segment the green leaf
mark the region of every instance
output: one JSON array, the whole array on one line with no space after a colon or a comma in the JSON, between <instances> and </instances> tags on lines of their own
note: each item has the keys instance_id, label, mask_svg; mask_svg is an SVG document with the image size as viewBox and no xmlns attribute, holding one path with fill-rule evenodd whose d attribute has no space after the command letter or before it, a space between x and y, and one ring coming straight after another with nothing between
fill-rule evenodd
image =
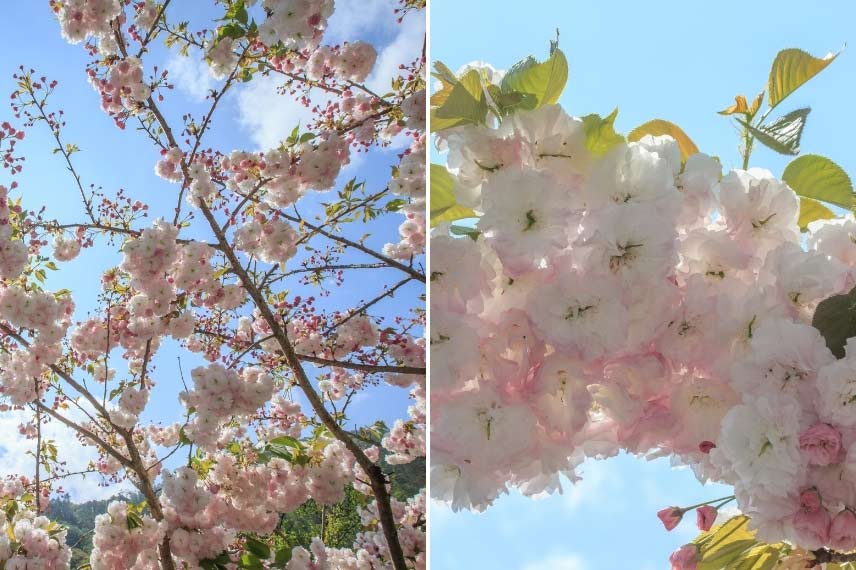
<instances>
[{"instance_id":1,"label":"green leaf","mask_svg":"<svg viewBox=\"0 0 856 570\"><path fill-rule=\"evenodd\" d=\"M132 512L128 512L126 521L127 527L129 531L143 526L143 519L136 513Z\"/></svg>"},{"instance_id":2,"label":"green leaf","mask_svg":"<svg viewBox=\"0 0 856 570\"><path fill-rule=\"evenodd\" d=\"M239 568L247 570L265 570L265 567L259 557L251 553L244 553L241 557L240 561Z\"/></svg>"},{"instance_id":3,"label":"green leaf","mask_svg":"<svg viewBox=\"0 0 856 570\"><path fill-rule=\"evenodd\" d=\"M434 110L433 116L439 119L445 119L446 123L432 127L435 131L464 123L483 124L486 118L488 107L478 70L471 70L460 78L454 86L443 104Z\"/></svg>"},{"instance_id":4,"label":"green leaf","mask_svg":"<svg viewBox=\"0 0 856 570\"><path fill-rule=\"evenodd\" d=\"M771 108L775 107L798 88L828 66L841 53L830 54L823 58L817 58L800 49L791 48L780 51L775 58L770 71L768 82L769 103Z\"/></svg>"},{"instance_id":5,"label":"green leaf","mask_svg":"<svg viewBox=\"0 0 856 570\"><path fill-rule=\"evenodd\" d=\"M473 210L460 206L456 201L453 190L454 186L454 181L448 171L443 165L431 164L430 175L431 184L430 193L430 218L432 227L443 221L448 221L477 216Z\"/></svg>"},{"instance_id":6,"label":"green leaf","mask_svg":"<svg viewBox=\"0 0 856 570\"><path fill-rule=\"evenodd\" d=\"M450 233L454 235L462 236L466 236L470 238L476 242L481 232L476 229L472 227L463 226L459 225L450 225Z\"/></svg>"},{"instance_id":7,"label":"green leaf","mask_svg":"<svg viewBox=\"0 0 856 570\"><path fill-rule=\"evenodd\" d=\"M619 109L615 108L607 117L603 118L596 114L587 115L582 118L583 126L586 136L586 147L596 156L600 156L604 154L613 147L624 142L624 137L616 132L614 128L614 123Z\"/></svg>"},{"instance_id":8,"label":"green leaf","mask_svg":"<svg viewBox=\"0 0 856 570\"><path fill-rule=\"evenodd\" d=\"M270 440L270 443L273 444L296 448L301 450L302 446L300 441L295 438L288 436L282 435L284 436L279 436Z\"/></svg>"},{"instance_id":9,"label":"green leaf","mask_svg":"<svg viewBox=\"0 0 856 570\"><path fill-rule=\"evenodd\" d=\"M677 142L681 153L682 161L685 162L691 156L699 152L699 149L686 133L679 127L675 124L665 120L659 119L655 119L641 125L629 133L627 138L631 141L637 141L647 135L659 136L666 135L673 137Z\"/></svg>"},{"instance_id":10,"label":"green leaf","mask_svg":"<svg viewBox=\"0 0 856 570\"><path fill-rule=\"evenodd\" d=\"M743 553L758 544L753 533L747 529L748 516L736 516L706 533L703 533L693 541L699 548L699 559L698 570L720 570L740 558Z\"/></svg>"},{"instance_id":11,"label":"green leaf","mask_svg":"<svg viewBox=\"0 0 856 570\"><path fill-rule=\"evenodd\" d=\"M746 127L753 136L760 142L771 149L781 154L790 155L798 155L800 148L800 141L807 116L811 108L802 108L789 113L769 124L756 127L738 119L739 123Z\"/></svg>"},{"instance_id":12,"label":"green leaf","mask_svg":"<svg viewBox=\"0 0 856 570\"><path fill-rule=\"evenodd\" d=\"M530 56L514 65L503 78L501 82L502 92L507 93L517 92L532 94L535 98L535 103L533 108L557 102L564 88L568 78L568 63L566 57L560 49L556 48L551 51L549 59L540 63Z\"/></svg>"},{"instance_id":13,"label":"green leaf","mask_svg":"<svg viewBox=\"0 0 856 570\"><path fill-rule=\"evenodd\" d=\"M497 85L488 85L487 90L501 117L511 113L517 109L533 109L537 104L537 99L533 94L527 93L522 93L517 91L503 92Z\"/></svg>"},{"instance_id":14,"label":"green leaf","mask_svg":"<svg viewBox=\"0 0 856 570\"><path fill-rule=\"evenodd\" d=\"M292 554L292 548L287 545L281 547L276 551L275 558L275 563L279 565L283 565L290 561Z\"/></svg>"},{"instance_id":15,"label":"green leaf","mask_svg":"<svg viewBox=\"0 0 856 570\"><path fill-rule=\"evenodd\" d=\"M248 536L246 539L246 550L261 559L268 559L271 555L271 551L269 545L252 536Z\"/></svg>"},{"instance_id":16,"label":"green leaf","mask_svg":"<svg viewBox=\"0 0 856 570\"><path fill-rule=\"evenodd\" d=\"M792 161L785 169L781 178L800 196L829 203L850 210L854 204L854 192L852 183L850 178L844 170L830 159L818 155L809 154L800 157Z\"/></svg>"},{"instance_id":17,"label":"green leaf","mask_svg":"<svg viewBox=\"0 0 856 570\"><path fill-rule=\"evenodd\" d=\"M232 39L239 39L245 35L245 31L243 27L239 24L234 22L221 27L218 30L218 39L221 39L225 37L228 37Z\"/></svg>"},{"instance_id":18,"label":"green leaf","mask_svg":"<svg viewBox=\"0 0 856 570\"><path fill-rule=\"evenodd\" d=\"M770 570L776 566L779 558L779 548L774 545L760 545L750 550L731 563L725 566L725 570Z\"/></svg>"},{"instance_id":19,"label":"green leaf","mask_svg":"<svg viewBox=\"0 0 856 570\"><path fill-rule=\"evenodd\" d=\"M835 213L825 206L816 200L810 198L800 197L800 210L798 222L801 231L806 231L809 224L814 221L824 219L833 219L837 217Z\"/></svg>"},{"instance_id":20,"label":"green leaf","mask_svg":"<svg viewBox=\"0 0 856 570\"><path fill-rule=\"evenodd\" d=\"M815 311L812 321L812 326L818 330L824 338L829 349L839 359L844 357L846 341L852 337L856 337L856 288L852 288L849 293L830 297L820 302Z\"/></svg>"},{"instance_id":21,"label":"green leaf","mask_svg":"<svg viewBox=\"0 0 856 570\"><path fill-rule=\"evenodd\" d=\"M407 204L407 201L403 199L393 199L386 203L384 209L388 212L396 212L400 210L403 206Z\"/></svg>"}]
</instances>

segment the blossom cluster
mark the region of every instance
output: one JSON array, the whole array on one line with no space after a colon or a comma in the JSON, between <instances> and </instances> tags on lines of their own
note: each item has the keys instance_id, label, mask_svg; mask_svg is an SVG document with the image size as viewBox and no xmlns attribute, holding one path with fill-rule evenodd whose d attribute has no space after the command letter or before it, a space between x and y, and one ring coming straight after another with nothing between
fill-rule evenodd
<instances>
[{"instance_id":1,"label":"blossom cluster","mask_svg":"<svg viewBox=\"0 0 856 570\"><path fill-rule=\"evenodd\" d=\"M206 367L196 367L191 373L194 385L193 389L178 395L186 407L195 409L195 415L192 422L187 426L188 437L202 447L213 445L220 439L232 434L223 428L223 424L231 418L250 417L271 399L274 389L274 381L272 376L259 367L245 367L240 374L219 364L212 364Z\"/></svg>"},{"instance_id":2,"label":"blossom cluster","mask_svg":"<svg viewBox=\"0 0 856 570\"><path fill-rule=\"evenodd\" d=\"M315 50L307 63L306 68L307 75L310 79L317 80L330 76L342 81L362 82L366 79L374 66L378 54L372 45L361 41L333 47L323 46Z\"/></svg>"},{"instance_id":3,"label":"blossom cluster","mask_svg":"<svg viewBox=\"0 0 856 570\"><path fill-rule=\"evenodd\" d=\"M71 550L66 543L66 530L37 512L20 499L24 493L24 487L20 480L13 480L0 483L0 496L4 501L5 508L0 515L0 562L5 570L68 570L71 558Z\"/></svg>"},{"instance_id":4,"label":"blossom cluster","mask_svg":"<svg viewBox=\"0 0 856 570\"><path fill-rule=\"evenodd\" d=\"M71 43L78 43L91 36L98 38L106 37L112 33L111 22L121 14L122 8L119 0L62 0L50 3L59 21L63 37Z\"/></svg>"},{"instance_id":5,"label":"blossom cluster","mask_svg":"<svg viewBox=\"0 0 856 570\"><path fill-rule=\"evenodd\" d=\"M305 462L295 464L277 456L265 464L244 464L228 452L220 452L213 456L213 465L203 481L195 470L185 467L164 474L162 501L173 554L193 565L207 558L214 558L233 542L238 532L272 533L278 523L280 514L291 512L310 498L321 504L334 504L344 499L344 486L353 480L353 457L340 442L333 441L307 453L311 454Z\"/></svg>"},{"instance_id":6,"label":"blossom cluster","mask_svg":"<svg viewBox=\"0 0 856 570\"><path fill-rule=\"evenodd\" d=\"M93 570L158 570L160 566L157 548L165 533L164 525L160 524L148 515L137 515L133 519L134 513L129 511L129 504L124 501L113 501L108 506L107 513L96 516L93 543L93 549L90 557ZM129 522L137 520L136 524Z\"/></svg>"},{"instance_id":7,"label":"blossom cluster","mask_svg":"<svg viewBox=\"0 0 856 570\"><path fill-rule=\"evenodd\" d=\"M264 262L277 263L284 267L286 261L295 255L297 251L296 244L299 236L288 222L280 218L267 219L262 215L257 215L255 219L249 221L237 229L234 236L237 249L251 254Z\"/></svg>"},{"instance_id":8,"label":"blossom cluster","mask_svg":"<svg viewBox=\"0 0 856 570\"><path fill-rule=\"evenodd\" d=\"M845 359L837 360L810 321L819 302L854 286L856 220L850 218L812 223L802 238L798 224L799 200L791 188L764 169L735 170L722 174L719 161L701 153L683 158L672 137L647 137L599 152L588 149L583 123L552 104L532 110L519 111L492 127L459 126L439 133L458 202L480 216L472 238L452 238L442 226L431 236L432 345L432 490L456 508L483 509L511 485L531 494L559 489L561 473L574 480L574 468L587 457L604 458L622 451L649 456L671 456L674 462L690 465L700 480L733 484L739 506L764 541L789 540L808 549L826 546L847 550L856 547L851 511L856 505L856 435L852 413L856 347L851 340Z\"/></svg>"},{"instance_id":9,"label":"blossom cluster","mask_svg":"<svg viewBox=\"0 0 856 570\"><path fill-rule=\"evenodd\" d=\"M425 169L426 153L424 145L425 141L424 136L415 141L403 155L392 179L389 184L390 189L393 193L410 199L401 209L406 218L399 227L400 242L396 243L389 243L384 246L384 253L394 259L407 261L424 252L426 242L427 224L425 214Z\"/></svg>"},{"instance_id":10,"label":"blossom cluster","mask_svg":"<svg viewBox=\"0 0 856 570\"><path fill-rule=\"evenodd\" d=\"M138 58L129 57L117 61L110 66L106 76L98 78L93 71L90 75L90 81L100 94L102 110L110 114L118 114L127 109L133 110L140 106L151 94L151 87L144 82L142 63Z\"/></svg>"},{"instance_id":11,"label":"blossom cluster","mask_svg":"<svg viewBox=\"0 0 856 570\"><path fill-rule=\"evenodd\" d=\"M28 259L28 249L22 239L13 239L13 227L10 217L11 213L8 202L8 189L4 186L0 186L0 276L4 279L14 279L19 276L26 266Z\"/></svg>"},{"instance_id":12,"label":"blossom cluster","mask_svg":"<svg viewBox=\"0 0 856 570\"><path fill-rule=\"evenodd\" d=\"M334 9L334 0L262 0L261 4L269 15L259 27L259 36L266 45L273 46L281 42L284 47L300 51L317 45L327 25L327 19L331 16ZM254 4L255 0L247 4Z\"/></svg>"}]
</instances>

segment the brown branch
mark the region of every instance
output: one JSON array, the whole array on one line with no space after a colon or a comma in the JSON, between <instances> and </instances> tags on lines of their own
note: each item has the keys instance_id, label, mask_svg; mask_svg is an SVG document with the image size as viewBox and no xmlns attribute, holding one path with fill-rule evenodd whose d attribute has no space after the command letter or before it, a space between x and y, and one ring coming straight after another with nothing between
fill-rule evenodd
<instances>
[{"instance_id":1,"label":"brown branch","mask_svg":"<svg viewBox=\"0 0 856 570\"><path fill-rule=\"evenodd\" d=\"M326 328L322 334L326 335L333 331L337 328L368 309L382 300L387 297L393 295L395 291L410 281L410 276L400 281L371 300L365 303L359 307L349 312L347 316L339 320Z\"/></svg>"},{"instance_id":2,"label":"brown branch","mask_svg":"<svg viewBox=\"0 0 856 570\"><path fill-rule=\"evenodd\" d=\"M820 564L829 563L839 563L856 562L856 552L842 553L825 548L821 548L811 552L814 556L815 568L818 568Z\"/></svg>"},{"instance_id":3,"label":"brown branch","mask_svg":"<svg viewBox=\"0 0 856 570\"><path fill-rule=\"evenodd\" d=\"M122 466L127 468L131 466L131 462L113 447L92 431L82 426L63 416L51 408L44 405L40 401L36 400L34 404L37 408L51 416L93 442L118 461Z\"/></svg>"}]
</instances>

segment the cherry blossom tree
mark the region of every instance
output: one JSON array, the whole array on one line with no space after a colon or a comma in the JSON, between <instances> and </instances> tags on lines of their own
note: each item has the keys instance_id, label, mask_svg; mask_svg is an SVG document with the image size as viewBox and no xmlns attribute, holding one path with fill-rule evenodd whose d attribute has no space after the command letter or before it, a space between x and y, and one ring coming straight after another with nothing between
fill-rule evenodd
<instances>
[{"instance_id":1,"label":"cherry blossom tree","mask_svg":"<svg viewBox=\"0 0 856 570\"><path fill-rule=\"evenodd\" d=\"M25 411L32 418L20 430L33 441L34 469L0 483L3 507L0 559L6 569L69 569L70 553L62 527L49 520L48 500L69 477L97 476L107 485L137 487L144 502L114 501L95 523L91 569L224 569L425 568L425 492L400 502L390 496L390 466L412 462L425 454L424 246L425 242L425 51L406 54L391 80L380 91L367 83L379 54L367 41L325 42L325 29L335 7L333 0L215 0L198 3L197 21L176 21L172 0L50 0L62 36L92 59L80 77L92 85L92 113L106 113L116 125L116 137L143 137L153 148L151 167L173 192L157 196L129 180L128 189L111 191L84 180L74 161L82 150L66 137L66 124L87 118L66 116L57 104L63 87L24 64L14 76L17 85L0 139L8 182L0 188L0 393L7 413ZM278 82L281 105L301 106L313 117L273 147L260 151L213 146L210 135L223 126L222 109L231 92L260 80ZM329 548L319 536L309 549L284 542L276 533L283 517L310 499L323 506L343 501L347 486L366 496L361 530L351 548ZM33 151L42 163L69 170L68 184L79 194L80 208L54 220L18 180ZM182 105L168 68L154 56L165 52L203 59L215 79L202 115L174 111ZM101 267L101 289L89 292L47 287L62 280L63 268L89 247L109 249L121 256L121 263ZM371 407L380 383L408 392L411 405L389 429L384 424L354 425L352 410ZM42 434L49 423L72 431L97 457L81 472L67 470L60 450ZM350 161L360 157L393 167L384 187L373 188L342 173ZM183 412L167 425L145 419L157 402L153 394L178 401ZM403 0L390 8L390 22L424 18L425 0ZM26 149L26 132L49 131L55 148ZM179 349L178 365L157 360L167 345ZM150 219L153 202L169 204L167 216ZM82 316L74 309L85 294L92 311Z\"/></svg>"},{"instance_id":2,"label":"cherry blossom tree","mask_svg":"<svg viewBox=\"0 0 856 570\"><path fill-rule=\"evenodd\" d=\"M721 114L733 119L741 136L742 168L724 172L719 160L701 152L678 125L656 118L624 136L614 130L615 114L572 117L557 102L568 76L566 58L555 42L546 61L527 58L504 73L478 61L455 72L436 62L438 88L431 98L431 123L446 164L431 164L431 370L431 494L456 509L483 510L512 487L527 495L561 491L561 475L576 482L575 468L587 458L607 458L624 451L644 458L669 457L674 465L689 465L701 483L716 482L733 486L734 494L686 506L666 507L657 514L668 531L694 510L701 536L671 555L672 570L846 567L856 559L856 495L853 362L856 355L853 188L848 175L831 160L817 155L798 156L778 176L752 164L753 148L762 145L784 155L797 155L809 108L772 116L790 94L833 62L836 54L818 58L795 48L780 52L773 63L766 89L750 100L740 94ZM735 504L739 516L723 516L723 507Z\"/></svg>"}]
</instances>

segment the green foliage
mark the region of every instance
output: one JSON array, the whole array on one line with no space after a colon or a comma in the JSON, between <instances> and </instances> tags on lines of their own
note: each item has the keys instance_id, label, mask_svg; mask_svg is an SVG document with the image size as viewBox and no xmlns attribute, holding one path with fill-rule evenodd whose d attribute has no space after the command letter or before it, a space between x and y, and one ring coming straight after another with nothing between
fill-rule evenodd
<instances>
[{"instance_id":1,"label":"green foliage","mask_svg":"<svg viewBox=\"0 0 856 570\"><path fill-rule=\"evenodd\" d=\"M128 496L116 496L106 500L89 501L82 503L74 503L67 496L60 498L52 499L49 504L47 514L51 519L67 528L67 544L73 547L72 567L75 568L89 561L89 554L92 548L92 531L95 525L95 517L106 512L108 504L115 500L123 500L129 503L139 503L144 500L142 495L136 494Z\"/></svg>"},{"instance_id":2,"label":"green foliage","mask_svg":"<svg viewBox=\"0 0 856 570\"><path fill-rule=\"evenodd\" d=\"M851 209L854 204L854 192L851 180L844 170L830 159L818 155L811 154L800 157L792 161L784 170L782 178L798 195L829 203L842 208Z\"/></svg>"},{"instance_id":3,"label":"green foliage","mask_svg":"<svg viewBox=\"0 0 856 570\"><path fill-rule=\"evenodd\" d=\"M460 206L456 201L454 194L454 181L444 165L431 164L430 171L430 221L432 227L441 222L461 219L475 216L475 212L470 209Z\"/></svg>"},{"instance_id":4,"label":"green foliage","mask_svg":"<svg viewBox=\"0 0 856 570\"><path fill-rule=\"evenodd\" d=\"M443 128L467 123L478 124L483 124L487 118L488 105L479 72L475 70L470 70L454 83L443 104L434 113L434 117L452 122Z\"/></svg>"},{"instance_id":5,"label":"green foliage","mask_svg":"<svg viewBox=\"0 0 856 570\"><path fill-rule=\"evenodd\" d=\"M769 148L781 154L790 155L797 155L800 150L800 142L806 119L811 108L803 108L791 112L781 117L770 124L754 126L745 121L738 120L757 140Z\"/></svg>"},{"instance_id":6,"label":"green foliage","mask_svg":"<svg viewBox=\"0 0 856 570\"><path fill-rule=\"evenodd\" d=\"M699 535L693 542L699 549L699 557L698 570L768 570L775 567L780 557L791 549L787 545L779 543L770 545L759 543L753 532L747 528L749 517L742 515L733 518Z\"/></svg>"},{"instance_id":7,"label":"green foliage","mask_svg":"<svg viewBox=\"0 0 856 570\"><path fill-rule=\"evenodd\" d=\"M854 191L850 178L844 170L830 159L817 155L811 154L802 156L792 161L784 170L781 178L800 196L801 204L799 225L804 231L810 222L820 219L829 219L837 216L830 208L834 206L850 210L854 205Z\"/></svg>"},{"instance_id":8,"label":"green foliage","mask_svg":"<svg viewBox=\"0 0 856 570\"><path fill-rule=\"evenodd\" d=\"M528 94L533 97L523 98L524 103L523 108L535 108L548 104L556 103L563 91L568 78L568 62L562 51L554 45L549 58L543 62L539 62L530 56L514 65L502 79L500 87L503 94Z\"/></svg>"},{"instance_id":9,"label":"green foliage","mask_svg":"<svg viewBox=\"0 0 856 570\"><path fill-rule=\"evenodd\" d=\"M603 118L596 114L591 114L587 115L582 118L584 131L586 135L586 145L589 151L596 156L600 156L604 154L613 147L624 142L625 138L614 130L614 123L618 113L617 107L607 117Z\"/></svg>"},{"instance_id":10,"label":"green foliage","mask_svg":"<svg viewBox=\"0 0 856 570\"><path fill-rule=\"evenodd\" d=\"M768 80L769 102L771 109L775 107L797 89L825 68L837 58L839 53L822 58L815 58L803 50L791 48L780 51L772 64Z\"/></svg>"},{"instance_id":11,"label":"green foliage","mask_svg":"<svg viewBox=\"0 0 856 570\"><path fill-rule=\"evenodd\" d=\"M812 326L818 330L824 338L828 347L837 358L843 358L845 353L844 348L848 338L856 337L856 287L846 294L829 297L818 304L812 319Z\"/></svg>"},{"instance_id":12,"label":"green foliage","mask_svg":"<svg viewBox=\"0 0 856 570\"><path fill-rule=\"evenodd\" d=\"M499 85L492 84L486 74L476 69L470 69L458 77L441 62L435 62L433 76L440 81L441 88L431 96L431 131L436 132L462 125L483 125L487 123L489 112L501 119L517 109L533 109L557 102L565 86L568 76L568 61L556 42L551 42L550 57L542 63L530 56L515 64L505 75Z\"/></svg>"}]
</instances>

